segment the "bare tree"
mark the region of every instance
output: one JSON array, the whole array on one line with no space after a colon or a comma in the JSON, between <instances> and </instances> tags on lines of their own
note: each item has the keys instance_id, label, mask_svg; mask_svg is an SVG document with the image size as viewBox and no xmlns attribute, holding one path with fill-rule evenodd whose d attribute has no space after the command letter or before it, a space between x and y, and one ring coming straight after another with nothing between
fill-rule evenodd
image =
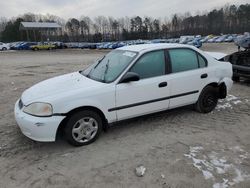
<instances>
[{"instance_id":1,"label":"bare tree","mask_svg":"<svg viewBox=\"0 0 250 188\"><path fill-rule=\"evenodd\" d=\"M3 30L4 31L5 28L7 24L8 20L4 17L0 17L0 34Z\"/></svg>"},{"instance_id":2,"label":"bare tree","mask_svg":"<svg viewBox=\"0 0 250 188\"><path fill-rule=\"evenodd\" d=\"M31 13L27 13L16 18L8 19L4 18L0 18L0 40L8 41L21 40L25 40L25 38L19 30L20 21L58 22L62 26L65 40L76 41L98 41L144 39L175 37L182 35L196 35L198 34L203 35L214 34L218 35L222 33L242 33L246 31L250 31L250 4L234 5L226 4L223 8L211 10L212 11L197 12L196 15L192 15L188 12L181 14L175 14L169 18L160 19L160 18L143 17L137 16L131 18L127 17L118 18L99 16L92 20L87 16L81 16L81 18L72 18L65 22L65 20L57 16L48 14L44 15ZM56 35L63 35L61 32Z\"/></svg>"}]
</instances>

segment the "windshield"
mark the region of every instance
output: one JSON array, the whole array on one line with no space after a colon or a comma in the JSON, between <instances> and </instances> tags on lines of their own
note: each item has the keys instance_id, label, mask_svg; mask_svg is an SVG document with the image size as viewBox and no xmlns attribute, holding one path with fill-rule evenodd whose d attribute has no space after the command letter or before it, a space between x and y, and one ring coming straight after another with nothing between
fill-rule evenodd
<instances>
[{"instance_id":1,"label":"windshield","mask_svg":"<svg viewBox=\"0 0 250 188\"><path fill-rule=\"evenodd\" d=\"M91 79L92 79L106 83L109 83L114 81L124 70L135 58L138 54L135 52L128 51L122 50L114 50L109 53L105 56L99 61L95 64L91 66L83 72L83 74Z\"/></svg>"}]
</instances>

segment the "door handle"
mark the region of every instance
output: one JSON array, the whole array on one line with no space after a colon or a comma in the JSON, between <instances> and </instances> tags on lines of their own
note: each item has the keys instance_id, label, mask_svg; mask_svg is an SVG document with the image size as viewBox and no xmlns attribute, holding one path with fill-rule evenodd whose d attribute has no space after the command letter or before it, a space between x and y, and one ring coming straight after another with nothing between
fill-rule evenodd
<instances>
[{"instance_id":1,"label":"door handle","mask_svg":"<svg viewBox=\"0 0 250 188\"><path fill-rule=\"evenodd\" d=\"M204 79L208 77L208 74L206 73L201 75L201 79Z\"/></svg>"},{"instance_id":2,"label":"door handle","mask_svg":"<svg viewBox=\"0 0 250 188\"><path fill-rule=\"evenodd\" d=\"M158 85L159 88L166 87L168 85L167 82L163 82Z\"/></svg>"}]
</instances>

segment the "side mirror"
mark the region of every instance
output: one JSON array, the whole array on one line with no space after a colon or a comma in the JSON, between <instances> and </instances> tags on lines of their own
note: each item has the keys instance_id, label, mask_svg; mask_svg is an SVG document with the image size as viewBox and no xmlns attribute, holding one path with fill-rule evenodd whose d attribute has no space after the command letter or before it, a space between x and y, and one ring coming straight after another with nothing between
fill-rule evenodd
<instances>
[{"instance_id":1,"label":"side mirror","mask_svg":"<svg viewBox=\"0 0 250 188\"><path fill-rule=\"evenodd\" d=\"M132 81L136 81L140 80L140 78L138 74L133 72L127 72L122 78L120 81L120 83L127 83Z\"/></svg>"}]
</instances>

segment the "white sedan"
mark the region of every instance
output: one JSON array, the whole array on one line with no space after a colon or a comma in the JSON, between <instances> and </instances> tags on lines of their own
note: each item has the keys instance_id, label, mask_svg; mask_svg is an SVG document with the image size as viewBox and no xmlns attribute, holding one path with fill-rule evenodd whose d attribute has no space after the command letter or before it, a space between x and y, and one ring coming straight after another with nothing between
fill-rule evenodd
<instances>
[{"instance_id":1,"label":"white sedan","mask_svg":"<svg viewBox=\"0 0 250 188\"><path fill-rule=\"evenodd\" d=\"M9 50L9 45L8 45L4 43L0 42L0 50L2 51Z\"/></svg>"},{"instance_id":2,"label":"white sedan","mask_svg":"<svg viewBox=\"0 0 250 188\"><path fill-rule=\"evenodd\" d=\"M209 113L216 107L218 99L225 98L232 85L232 65L227 62L222 62L218 61L208 54L192 46L177 44L145 44L143 45L126 46L112 51L94 64L87 68L86 70L72 73L46 80L33 86L25 91L15 105L15 118L23 134L32 139L38 141L55 141L58 133L63 129L65 137L69 143L76 146L80 146L92 143L98 136L104 127L113 123L135 117L188 105L194 104L196 110L202 113Z\"/></svg>"}]
</instances>

